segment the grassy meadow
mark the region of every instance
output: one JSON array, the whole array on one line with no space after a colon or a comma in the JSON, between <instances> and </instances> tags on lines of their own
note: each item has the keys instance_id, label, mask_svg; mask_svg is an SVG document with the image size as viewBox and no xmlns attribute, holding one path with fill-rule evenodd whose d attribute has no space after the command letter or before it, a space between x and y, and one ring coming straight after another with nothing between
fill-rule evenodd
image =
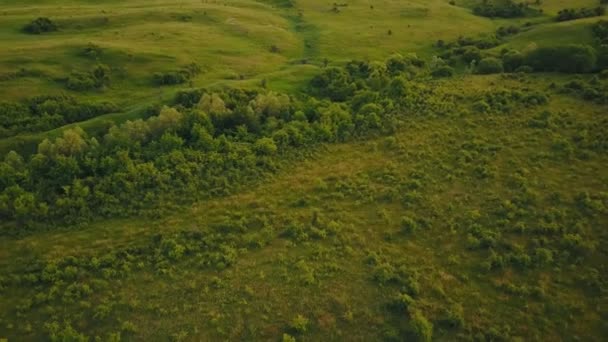
<instances>
[{"instance_id":1,"label":"grassy meadow","mask_svg":"<svg viewBox=\"0 0 608 342\"><path fill-rule=\"evenodd\" d=\"M520 18L489 18L473 14L474 0L354 0L337 3L315 0L224 0L0 1L0 113L33 111L50 123L3 131L0 147L0 341L404 341L603 341L608 334L608 117L608 73L600 70L602 46L593 27L607 15L557 22L554 17L565 7L596 7L600 1L545 0L531 7L543 14ZM592 47L595 67L580 73L521 69L538 48L567 46L574 43ZM50 17L59 29L41 34L25 34L22 27L38 17ZM78 77L93 77L102 84L82 90L71 86ZM482 72L480 59L502 60L499 72ZM56 110L90 114L56 122ZM517 51L519 71L508 70L508 51ZM496 39L498 28L511 26L518 29ZM186 74L177 84L164 80Z\"/></svg>"}]
</instances>

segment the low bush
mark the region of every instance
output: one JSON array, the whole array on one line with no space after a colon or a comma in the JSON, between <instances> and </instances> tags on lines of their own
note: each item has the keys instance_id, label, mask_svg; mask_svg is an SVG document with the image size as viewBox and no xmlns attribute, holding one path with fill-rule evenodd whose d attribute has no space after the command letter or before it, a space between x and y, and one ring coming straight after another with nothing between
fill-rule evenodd
<instances>
[{"instance_id":1,"label":"low bush","mask_svg":"<svg viewBox=\"0 0 608 342\"><path fill-rule=\"evenodd\" d=\"M0 102L0 124L6 130L0 135L5 137L14 135L23 132L33 132L49 130L67 124L88 119L99 115L118 111L120 109L115 105L108 102L94 103L96 102L81 102L70 96L61 95L59 96L39 96L28 99L20 103Z\"/></svg>"},{"instance_id":2,"label":"low bush","mask_svg":"<svg viewBox=\"0 0 608 342\"><path fill-rule=\"evenodd\" d=\"M492 57L488 57L479 61L479 62L476 68L476 72L480 74L490 74L499 73L503 72L503 65L502 61L496 58Z\"/></svg>"},{"instance_id":3,"label":"low bush","mask_svg":"<svg viewBox=\"0 0 608 342\"><path fill-rule=\"evenodd\" d=\"M596 67L597 57L595 49L587 45L565 45L567 46L541 47L533 50L526 55L523 63L530 66L536 71L553 71L569 73L584 73L593 71Z\"/></svg>"},{"instance_id":4,"label":"low bush","mask_svg":"<svg viewBox=\"0 0 608 342\"><path fill-rule=\"evenodd\" d=\"M540 11L530 8L528 3L523 2L517 3L512 0L485 0L473 8L473 12L475 15L493 18L495 17L502 18L513 18L529 16L539 14Z\"/></svg>"},{"instance_id":5,"label":"low bush","mask_svg":"<svg viewBox=\"0 0 608 342\"><path fill-rule=\"evenodd\" d=\"M182 84L188 81L201 72L200 68L197 64L193 63L176 70L164 72L158 72L153 74L153 83L158 86L173 85Z\"/></svg>"},{"instance_id":6,"label":"low bush","mask_svg":"<svg viewBox=\"0 0 608 342\"><path fill-rule=\"evenodd\" d=\"M512 35L514 35L520 32L520 28L516 26L512 25L508 25L510 26L502 26L497 29L496 34L499 37L504 37Z\"/></svg>"},{"instance_id":7,"label":"low bush","mask_svg":"<svg viewBox=\"0 0 608 342\"><path fill-rule=\"evenodd\" d=\"M453 68L449 66L445 65L443 65L431 71L431 75L435 78L442 78L451 77L453 76L455 72Z\"/></svg>"},{"instance_id":8,"label":"low bush","mask_svg":"<svg viewBox=\"0 0 608 342\"><path fill-rule=\"evenodd\" d=\"M413 219L409 217L405 216L401 218L401 228L403 232L409 234L414 232L419 229L418 228L418 223Z\"/></svg>"},{"instance_id":9,"label":"low bush","mask_svg":"<svg viewBox=\"0 0 608 342\"><path fill-rule=\"evenodd\" d=\"M600 45L601 44L608 44L608 21L606 20L600 20L592 26L592 31L594 36Z\"/></svg>"},{"instance_id":10,"label":"low bush","mask_svg":"<svg viewBox=\"0 0 608 342\"><path fill-rule=\"evenodd\" d=\"M297 333L304 333L308 330L309 320L305 317L299 314L292 319L292 320L289 325L290 329Z\"/></svg>"},{"instance_id":11,"label":"low bush","mask_svg":"<svg viewBox=\"0 0 608 342\"><path fill-rule=\"evenodd\" d=\"M57 31L59 27L55 23L48 18L44 17L40 17L23 27L23 31L30 34L39 34Z\"/></svg>"},{"instance_id":12,"label":"low bush","mask_svg":"<svg viewBox=\"0 0 608 342\"><path fill-rule=\"evenodd\" d=\"M110 78L110 68L107 66L102 64L98 64L92 71L88 72L73 72L68 78L66 83L66 87L71 90L78 91L83 91L101 88L109 84Z\"/></svg>"},{"instance_id":13,"label":"low bush","mask_svg":"<svg viewBox=\"0 0 608 342\"><path fill-rule=\"evenodd\" d=\"M411 310L414 311L410 313L410 323L409 321L410 330L415 341L424 342L428 342L432 341L433 331L433 326L421 312L417 310Z\"/></svg>"},{"instance_id":14,"label":"low bush","mask_svg":"<svg viewBox=\"0 0 608 342\"><path fill-rule=\"evenodd\" d=\"M523 65L524 61L524 55L520 52L516 50L511 50L506 52L502 56L502 61L505 71L510 72L515 71Z\"/></svg>"},{"instance_id":15,"label":"low bush","mask_svg":"<svg viewBox=\"0 0 608 342\"><path fill-rule=\"evenodd\" d=\"M602 16L606 13L606 9L602 6L600 6L593 8L577 8L579 9L572 8L564 9L559 11L556 20L559 21L565 21L574 20L578 19L591 17Z\"/></svg>"}]
</instances>

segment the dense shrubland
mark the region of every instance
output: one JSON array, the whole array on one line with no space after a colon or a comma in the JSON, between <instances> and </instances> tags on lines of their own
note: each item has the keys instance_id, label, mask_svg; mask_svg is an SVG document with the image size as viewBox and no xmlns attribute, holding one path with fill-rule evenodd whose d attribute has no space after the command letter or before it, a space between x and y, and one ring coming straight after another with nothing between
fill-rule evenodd
<instances>
[{"instance_id":1,"label":"dense shrubland","mask_svg":"<svg viewBox=\"0 0 608 342\"><path fill-rule=\"evenodd\" d=\"M487 50L500 45L504 35L496 36L483 36L478 38L462 37L455 42L435 44L443 51L438 55L445 61L452 66L463 64L468 67L470 71L484 74L499 73L503 71L512 72L518 71L529 72L542 72L585 73L601 70L606 67L608 60L605 46L594 47L587 45L539 46L523 52L512 49L502 49L500 56L496 56L495 52L487 52ZM594 34L601 43L603 37L603 25L601 21L593 27Z\"/></svg>"},{"instance_id":2,"label":"dense shrubland","mask_svg":"<svg viewBox=\"0 0 608 342\"><path fill-rule=\"evenodd\" d=\"M595 8L570 8L564 9L558 12L556 19L558 21L566 21L579 19L584 18L602 16L607 12L604 6L599 6Z\"/></svg>"},{"instance_id":3,"label":"dense shrubland","mask_svg":"<svg viewBox=\"0 0 608 342\"><path fill-rule=\"evenodd\" d=\"M608 45L608 21L606 20L601 20L594 24L592 29L595 37L600 45Z\"/></svg>"},{"instance_id":4,"label":"dense shrubland","mask_svg":"<svg viewBox=\"0 0 608 342\"><path fill-rule=\"evenodd\" d=\"M153 75L153 84L160 86L182 84L188 81L192 78L197 75L201 72L201 68L197 64L194 63L184 66L178 70L163 72L158 72Z\"/></svg>"},{"instance_id":5,"label":"dense shrubland","mask_svg":"<svg viewBox=\"0 0 608 342\"><path fill-rule=\"evenodd\" d=\"M449 99L433 96L432 88L419 82L417 78L450 76L454 71L438 59L428 64L414 56L394 55L384 63L352 62L343 67L328 67L310 81L309 95L297 98L274 92L247 91L235 89L181 91L175 97L173 108L166 107L149 119L132 121L110 128L105 135L93 137L78 129L65 130L62 137L40 143L36 154L24 158L12 152L2 164L0 213L4 220L16 222L18 231L24 227L51 224L85 222L96 216L112 217L155 211L155 203L178 200L185 201L230 193L239 187L277 169L284 161L302 154L311 146L321 143L346 141L376 132L391 133L406 115L434 115L451 111ZM2 104L5 135L47 129L116 110L111 104L80 104L70 97L35 98L23 104ZM474 71L484 74L518 70L530 65L535 70L578 72L589 72L596 59L590 47L569 46L562 49L538 48L523 56L515 51L505 52L502 59L487 57L480 60ZM511 104L542 105L548 101L544 94L509 93L479 99L470 107L477 112L511 112ZM604 102L605 82L597 78L588 85L569 84L563 88L600 103ZM562 58L553 58L558 53Z\"/></svg>"},{"instance_id":6,"label":"dense shrubland","mask_svg":"<svg viewBox=\"0 0 608 342\"><path fill-rule=\"evenodd\" d=\"M81 102L70 96L64 95L56 96L40 96L31 98L21 102L0 102L0 137L6 137L15 135L24 132L33 132L44 131L63 126L70 123L86 120L99 115L119 111L118 107L112 103L106 102L95 103L93 102Z\"/></svg>"},{"instance_id":7,"label":"dense shrubland","mask_svg":"<svg viewBox=\"0 0 608 342\"><path fill-rule=\"evenodd\" d=\"M473 8L473 12L475 15L493 18L495 17L502 18L514 18L538 15L541 12L530 7L529 3L525 2L517 2L513 0L483 0Z\"/></svg>"},{"instance_id":8,"label":"dense shrubland","mask_svg":"<svg viewBox=\"0 0 608 342\"><path fill-rule=\"evenodd\" d=\"M102 88L109 85L111 70L107 65L99 64L92 69L93 70L87 72L75 71L70 74L66 81L66 85L67 89L77 91L85 91Z\"/></svg>"},{"instance_id":9,"label":"dense shrubland","mask_svg":"<svg viewBox=\"0 0 608 342\"><path fill-rule=\"evenodd\" d=\"M530 66L533 70L540 71L553 71L569 73L587 73L595 70L597 65L597 54L596 50L589 46L579 45L567 45L569 46L547 47L540 47L531 51L525 56L524 64Z\"/></svg>"},{"instance_id":10,"label":"dense shrubland","mask_svg":"<svg viewBox=\"0 0 608 342\"><path fill-rule=\"evenodd\" d=\"M344 141L377 131L391 132L398 123L398 117L411 113L424 114L447 108L448 103L427 102L432 90L408 79L422 70L422 62L414 57L394 56L385 63L352 62L344 68L329 68L311 81L311 93L319 97L293 98L283 94L232 89L224 91L196 91L179 93L176 97L176 108L163 108L158 115L146 120L129 121L109 129L105 136L90 137L80 129L65 130L62 137L40 143L37 153L25 159L12 152L2 164L3 179L0 211L4 220L15 220L19 227L34 226L41 222L56 224L82 222L96 216L119 216L150 210L160 200L190 199L229 193L241 184L258 179L266 172L271 172L290 155L305 153L307 146L325 142ZM25 110L23 106L15 106L11 111ZM344 103L326 101L324 97ZM51 106L47 100L44 108Z\"/></svg>"},{"instance_id":11,"label":"dense shrubland","mask_svg":"<svg viewBox=\"0 0 608 342\"><path fill-rule=\"evenodd\" d=\"M30 34L39 34L53 32L58 30L58 26L50 19L45 17L40 17L28 24L23 27L23 31Z\"/></svg>"}]
</instances>

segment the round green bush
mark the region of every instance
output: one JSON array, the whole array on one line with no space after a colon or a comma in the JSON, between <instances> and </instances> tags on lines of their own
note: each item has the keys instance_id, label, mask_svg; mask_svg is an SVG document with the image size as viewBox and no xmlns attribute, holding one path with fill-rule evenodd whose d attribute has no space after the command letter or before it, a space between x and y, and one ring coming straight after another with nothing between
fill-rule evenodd
<instances>
[{"instance_id":1,"label":"round green bush","mask_svg":"<svg viewBox=\"0 0 608 342\"><path fill-rule=\"evenodd\" d=\"M40 34L44 33L57 31L58 29L57 25L48 18L44 17L40 17L28 24L23 28L23 31L30 34Z\"/></svg>"},{"instance_id":2,"label":"round green bush","mask_svg":"<svg viewBox=\"0 0 608 342\"><path fill-rule=\"evenodd\" d=\"M503 72L503 65L502 61L496 58L492 57L487 57L480 60L477 66L476 72L480 74L492 74L499 73Z\"/></svg>"},{"instance_id":3,"label":"round green bush","mask_svg":"<svg viewBox=\"0 0 608 342\"><path fill-rule=\"evenodd\" d=\"M431 72L431 75L436 78L452 77L454 74L454 69L449 66L445 65L439 67Z\"/></svg>"},{"instance_id":4,"label":"round green bush","mask_svg":"<svg viewBox=\"0 0 608 342\"><path fill-rule=\"evenodd\" d=\"M515 71L518 68L523 65L524 59L524 55L520 52L516 50L511 50L507 52L502 56L502 62L505 70L509 72Z\"/></svg>"}]
</instances>

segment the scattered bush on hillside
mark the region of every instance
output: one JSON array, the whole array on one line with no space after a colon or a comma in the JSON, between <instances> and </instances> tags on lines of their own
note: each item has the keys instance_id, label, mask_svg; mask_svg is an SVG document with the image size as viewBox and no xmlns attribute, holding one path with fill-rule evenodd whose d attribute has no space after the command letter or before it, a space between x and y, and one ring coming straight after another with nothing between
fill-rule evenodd
<instances>
[{"instance_id":1,"label":"scattered bush on hillside","mask_svg":"<svg viewBox=\"0 0 608 342\"><path fill-rule=\"evenodd\" d=\"M443 51L440 55L441 58L445 60L459 60L468 65L474 61L476 62L483 58L482 50L489 49L499 45L502 42L495 36L483 36L478 38L464 37L460 37L455 42L445 43L439 46Z\"/></svg>"},{"instance_id":2,"label":"scattered bush on hillside","mask_svg":"<svg viewBox=\"0 0 608 342\"><path fill-rule=\"evenodd\" d=\"M508 25L510 26L502 26L497 29L496 34L499 37L504 37L514 35L520 32L520 28L518 26L512 25Z\"/></svg>"},{"instance_id":3,"label":"scattered bush on hillside","mask_svg":"<svg viewBox=\"0 0 608 342\"><path fill-rule=\"evenodd\" d=\"M503 65L501 60L493 57L488 57L479 61L476 68L476 73L483 74L490 74L499 73L503 72Z\"/></svg>"},{"instance_id":4,"label":"scattered bush on hillside","mask_svg":"<svg viewBox=\"0 0 608 342\"><path fill-rule=\"evenodd\" d=\"M103 49L99 46L95 44L91 43L89 43L81 52L82 56L93 59L97 59L98 58L102 55L103 51Z\"/></svg>"},{"instance_id":5,"label":"scattered bush on hillside","mask_svg":"<svg viewBox=\"0 0 608 342\"><path fill-rule=\"evenodd\" d=\"M578 19L591 17L602 16L606 13L606 9L602 6L599 6L595 8L582 8L576 9L572 8L560 10L556 18L557 21L565 21L574 20Z\"/></svg>"},{"instance_id":6,"label":"scattered bush on hillside","mask_svg":"<svg viewBox=\"0 0 608 342\"><path fill-rule=\"evenodd\" d=\"M48 18L44 17L40 17L23 27L23 31L30 34L39 34L53 32L58 30L58 26Z\"/></svg>"},{"instance_id":7,"label":"scattered bush on hillside","mask_svg":"<svg viewBox=\"0 0 608 342\"><path fill-rule=\"evenodd\" d=\"M6 102L0 103L0 124L5 130L2 135L5 137L14 135L23 132L30 132L45 131L71 123L86 120L99 115L118 111L118 107L111 103L107 102L101 102L99 103L78 101L74 98L69 96L61 95L59 96L40 96L28 99L19 103L14 103Z\"/></svg>"},{"instance_id":8,"label":"scattered bush on hillside","mask_svg":"<svg viewBox=\"0 0 608 342\"><path fill-rule=\"evenodd\" d=\"M485 0L474 7L473 12L475 15L493 18L495 17L502 18L513 18L537 15L541 11L530 8L528 3L524 2L517 3L513 0Z\"/></svg>"},{"instance_id":9,"label":"scattered bush on hillside","mask_svg":"<svg viewBox=\"0 0 608 342\"><path fill-rule=\"evenodd\" d=\"M594 36L599 43L600 45L607 44L608 44L608 20L600 20L592 26L592 31Z\"/></svg>"},{"instance_id":10,"label":"scattered bush on hillside","mask_svg":"<svg viewBox=\"0 0 608 342\"><path fill-rule=\"evenodd\" d=\"M185 83L200 73L201 71L200 67L197 64L193 63L174 71L160 72L154 73L153 78L153 83L158 86L173 85L181 84Z\"/></svg>"},{"instance_id":11,"label":"scattered bush on hillside","mask_svg":"<svg viewBox=\"0 0 608 342\"><path fill-rule=\"evenodd\" d=\"M455 72L453 68L449 66L445 65L435 68L431 71L431 75L436 78L442 78L451 77L453 76Z\"/></svg>"},{"instance_id":12,"label":"scattered bush on hillside","mask_svg":"<svg viewBox=\"0 0 608 342\"><path fill-rule=\"evenodd\" d=\"M410 318L409 327L413 337L415 341L422 342L428 342L432 341L433 329L433 325L427 319L419 310L413 309L410 313Z\"/></svg>"},{"instance_id":13,"label":"scattered bush on hillside","mask_svg":"<svg viewBox=\"0 0 608 342\"><path fill-rule=\"evenodd\" d=\"M553 71L569 73L584 73L593 71L596 67L597 57L595 49L587 45L565 45L567 46L545 47L540 47L531 51L526 55L524 64L530 66L536 71Z\"/></svg>"},{"instance_id":14,"label":"scattered bush on hillside","mask_svg":"<svg viewBox=\"0 0 608 342\"><path fill-rule=\"evenodd\" d=\"M306 332L308 329L309 321L310 320L305 317L299 314L294 317L290 323L289 327L293 332L301 334Z\"/></svg>"},{"instance_id":15,"label":"scattered bush on hillside","mask_svg":"<svg viewBox=\"0 0 608 342\"><path fill-rule=\"evenodd\" d=\"M561 92L573 94L585 100L589 101L593 101L599 104L608 104L608 82L604 81L600 81L599 79L592 78L586 82L582 81L573 80L566 83L561 87Z\"/></svg>"},{"instance_id":16,"label":"scattered bush on hillside","mask_svg":"<svg viewBox=\"0 0 608 342\"><path fill-rule=\"evenodd\" d=\"M341 68L333 67L328 67L319 75L315 76L310 83L313 93L319 96L330 98L333 101L343 101L354 94L357 87L354 83L350 75Z\"/></svg>"},{"instance_id":17,"label":"scattered bush on hillside","mask_svg":"<svg viewBox=\"0 0 608 342\"><path fill-rule=\"evenodd\" d=\"M524 61L524 55L520 52L516 50L510 50L502 54L502 61L505 71L510 72L515 71L523 65Z\"/></svg>"},{"instance_id":18,"label":"scattered bush on hillside","mask_svg":"<svg viewBox=\"0 0 608 342\"><path fill-rule=\"evenodd\" d=\"M35 155L26 163L32 170L25 179L17 179L0 190L6 197L6 208L1 214L3 220L18 220L27 217L32 221L53 223L85 221L96 216L114 216L149 210L162 198L184 192L199 196L214 196L224 194L236 187L275 170L285 153L298 155L305 147L324 142L342 141L381 130L388 133L394 130L397 112L415 112L423 115L436 106L444 106L443 102L428 102L431 92L427 87L406 78L413 68L422 72L423 63L414 56L407 56L384 63L351 62L344 68L328 68L311 82L310 94L320 94L319 98L305 96L297 101L283 94L235 89L213 92L201 90L181 91L174 99L179 109L163 108L158 115L145 120L128 121L118 126L111 127L101 142L78 131L71 131L59 139L42 141ZM3 106L8 120L25 112L26 106ZM105 73L91 72L91 78L101 78ZM46 112L53 112L52 102L48 102ZM331 103L327 98L345 103ZM27 223L19 221L21 227Z\"/></svg>"},{"instance_id":19,"label":"scattered bush on hillside","mask_svg":"<svg viewBox=\"0 0 608 342\"><path fill-rule=\"evenodd\" d=\"M109 67L102 64L98 64L92 71L88 72L80 72L76 71L71 74L68 78L66 83L66 87L71 90L78 91L85 91L89 90L102 88L108 85L110 81L110 74L111 72Z\"/></svg>"}]
</instances>

